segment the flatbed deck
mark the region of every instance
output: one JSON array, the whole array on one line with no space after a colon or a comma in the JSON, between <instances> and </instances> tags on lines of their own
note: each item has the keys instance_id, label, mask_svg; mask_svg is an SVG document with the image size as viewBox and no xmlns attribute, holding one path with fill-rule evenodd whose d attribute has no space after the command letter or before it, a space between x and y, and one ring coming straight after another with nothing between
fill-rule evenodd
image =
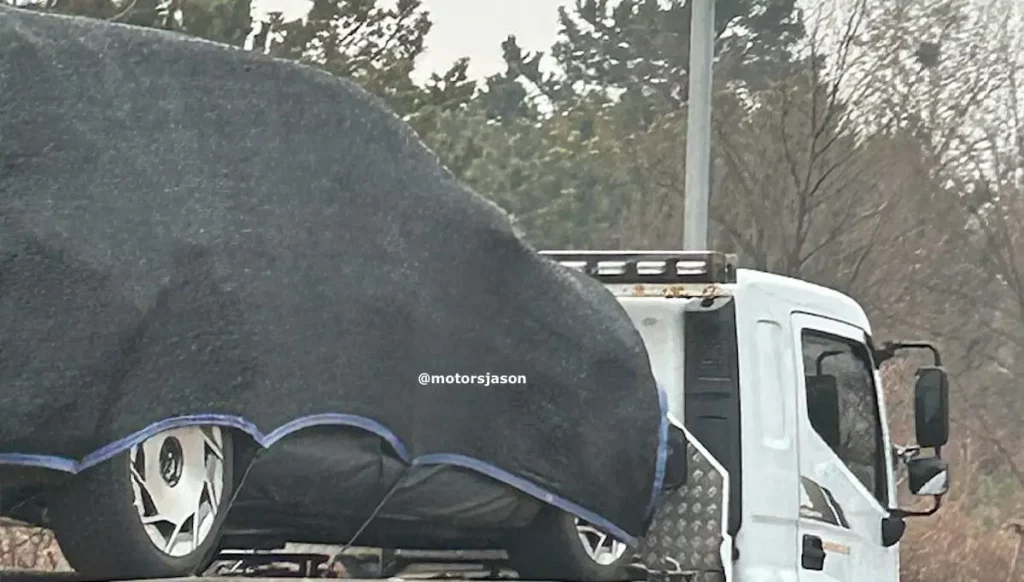
<instances>
[{"instance_id":1,"label":"flatbed deck","mask_svg":"<svg viewBox=\"0 0 1024 582\"><path fill-rule=\"evenodd\" d=\"M255 579L267 582L295 582L319 580L325 580L326 578L271 577L258 577L208 576L185 578L152 579L141 581L126 580L122 581L91 580L72 572L43 572L22 570L20 571L0 571L0 582L250 582ZM381 580L413 582L424 579L415 575L408 577L376 578L340 578L352 582L380 582ZM480 578L467 577L463 578L442 577L447 582L480 582Z\"/></svg>"},{"instance_id":2,"label":"flatbed deck","mask_svg":"<svg viewBox=\"0 0 1024 582\"><path fill-rule=\"evenodd\" d=\"M249 582L255 579L263 581L292 582L333 579L340 579L352 582L374 581L379 582L383 580L417 582L425 580L444 580L448 582L479 582L483 580L496 580L492 578L477 576L467 576L460 578L449 576L425 576L413 574L408 576L402 576L386 578L328 578L241 576L205 576L185 578L152 579L143 581L114 581L90 579L73 572L44 572L20 570L18 571L0 571L0 582L187 582Z\"/></svg>"},{"instance_id":3,"label":"flatbed deck","mask_svg":"<svg viewBox=\"0 0 1024 582\"><path fill-rule=\"evenodd\" d=\"M0 571L0 581L5 582L250 582L255 578L249 577L209 576L182 578L155 579L134 581L130 580L120 581L91 580L73 573L64 573L21 571ZM371 578L341 578L349 582L380 582L385 579L391 582L402 581L414 582L423 578L413 577ZM326 580L326 578L268 577L261 577L257 580L268 582L309 582ZM457 578L447 577L442 579L448 582L480 582L480 578Z\"/></svg>"}]
</instances>

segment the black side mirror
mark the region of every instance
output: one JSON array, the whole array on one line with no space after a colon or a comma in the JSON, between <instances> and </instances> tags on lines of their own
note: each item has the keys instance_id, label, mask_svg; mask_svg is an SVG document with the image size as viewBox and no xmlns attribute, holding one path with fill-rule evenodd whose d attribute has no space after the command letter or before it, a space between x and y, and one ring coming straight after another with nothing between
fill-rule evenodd
<instances>
[{"instance_id":1,"label":"black side mirror","mask_svg":"<svg viewBox=\"0 0 1024 582\"><path fill-rule=\"evenodd\" d=\"M941 447L948 443L949 433L948 377L944 368L936 366L926 366L918 369L915 390L915 418L916 438L918 446L925 448Z\"/></svg>"},{"instance_id":2,"label":"black side mirror","mask_svg":"<svg viewBox=\"0 0 1024 582\"><path fill-rule=\"evenodd\" d=\"M812 426L833 451L838 451L841 439L840 434L840 407L836 376L826 375L818 375L805 377L808 414Z\"/></svg>"},{"instance_id":3,"label":"black side mirror","mask_svg":"<svg viewBox=\"0 0 1024 582\"><path fill-rule=\"evenodd\" d=\"M928 457L926 458L915 458L907 461L908 479L908 486L912 494L920 496L941 496L947 494L949 486L948 463L939 457Z\"/></svg>"}]
</instances>

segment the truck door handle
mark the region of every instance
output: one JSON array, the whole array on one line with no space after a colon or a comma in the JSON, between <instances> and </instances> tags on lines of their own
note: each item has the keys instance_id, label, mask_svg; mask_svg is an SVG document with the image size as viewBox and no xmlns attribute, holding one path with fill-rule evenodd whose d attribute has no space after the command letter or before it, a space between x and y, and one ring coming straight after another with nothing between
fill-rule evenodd
<instances>
[{"instance_id":1,"label":"truck door handle","mask_svg":"<svg viewBox=\"0 0 1024 582\"><path fill-rule=\"evenodd\" d=\"M804 535L802 541L802 549L801 562L802 568L821 572L824 568L824 563L826 554L823 548L823 544L821 538L811 535Z\"/></svg>"}]
</instances>

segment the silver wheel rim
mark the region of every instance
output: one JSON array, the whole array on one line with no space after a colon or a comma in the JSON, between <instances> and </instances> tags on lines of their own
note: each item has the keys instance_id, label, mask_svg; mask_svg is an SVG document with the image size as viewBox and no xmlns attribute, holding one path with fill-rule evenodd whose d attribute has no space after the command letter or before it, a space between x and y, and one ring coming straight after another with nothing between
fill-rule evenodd
<instances>
[{"instance_id":1,"label":"silver wheel rim","mask_svg":"<svg viewBox=\"0 0 1024 582\"><path fill-rule=\"evenodd\" d=\"M586 522L575 518L575 526L581 543L589 558L596 563L603 566L611 565L623 557L627 549L626 544L593 527Z\"/></svg>"},{"instance_id":2,"label":"silver wheel rim","mask_svg":"<svg viewBox=\"0 0 1024 582\"><path fill-rule=\"evenodd\" d=\"M221 505L220 501L224 490L224 456L223 435L220 427L183 427L163 432L132 448L129 453L129 470L134 496L134 504L146 532L156 548L170 557L185 557L196 551L209 536Z\"/></svg>"}]
</instances>

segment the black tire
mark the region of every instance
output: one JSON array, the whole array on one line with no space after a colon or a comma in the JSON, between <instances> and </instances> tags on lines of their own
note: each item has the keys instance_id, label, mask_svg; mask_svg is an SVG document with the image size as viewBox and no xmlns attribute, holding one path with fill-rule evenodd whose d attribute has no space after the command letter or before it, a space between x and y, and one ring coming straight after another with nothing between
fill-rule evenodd
<instances>
[{"instance_id":1,"label":"black tire","mask_svg":"<svg viewBox=\"0 0 1024 582\"><path fill-rule=\"evenodd\" d=\"M146 530L136 508L130 468L131 458L127 452L75 476L63 487L49 496L47 513L57 541L65 557L76 572L90 579L138 579L183 577L201 574L215 557L216 547L235 489L234 466L234 448L230 429L221 429L223 448L223 483L217 511L209 533L199 546L184 556L173 556L156 547ZM165 432L152 438L162 438Z\"/></svg>"},{"instance_id":2,"label":"black tire","mask_svg":"<svg viewBox=\"0 0 1024 582\"><path fill-rule=\"evenodd\" d=\"M530 527L512 537L506 542L509 564L519 575L520 579L573 581L578 582L622 582L630 579L626 569L631 564L633 552L627 549L620 558L609 564L601 564L590 557L584 547L577 528L576 518L572 515L553 508L544 508Z\"/></svg>"}]
</instances>

